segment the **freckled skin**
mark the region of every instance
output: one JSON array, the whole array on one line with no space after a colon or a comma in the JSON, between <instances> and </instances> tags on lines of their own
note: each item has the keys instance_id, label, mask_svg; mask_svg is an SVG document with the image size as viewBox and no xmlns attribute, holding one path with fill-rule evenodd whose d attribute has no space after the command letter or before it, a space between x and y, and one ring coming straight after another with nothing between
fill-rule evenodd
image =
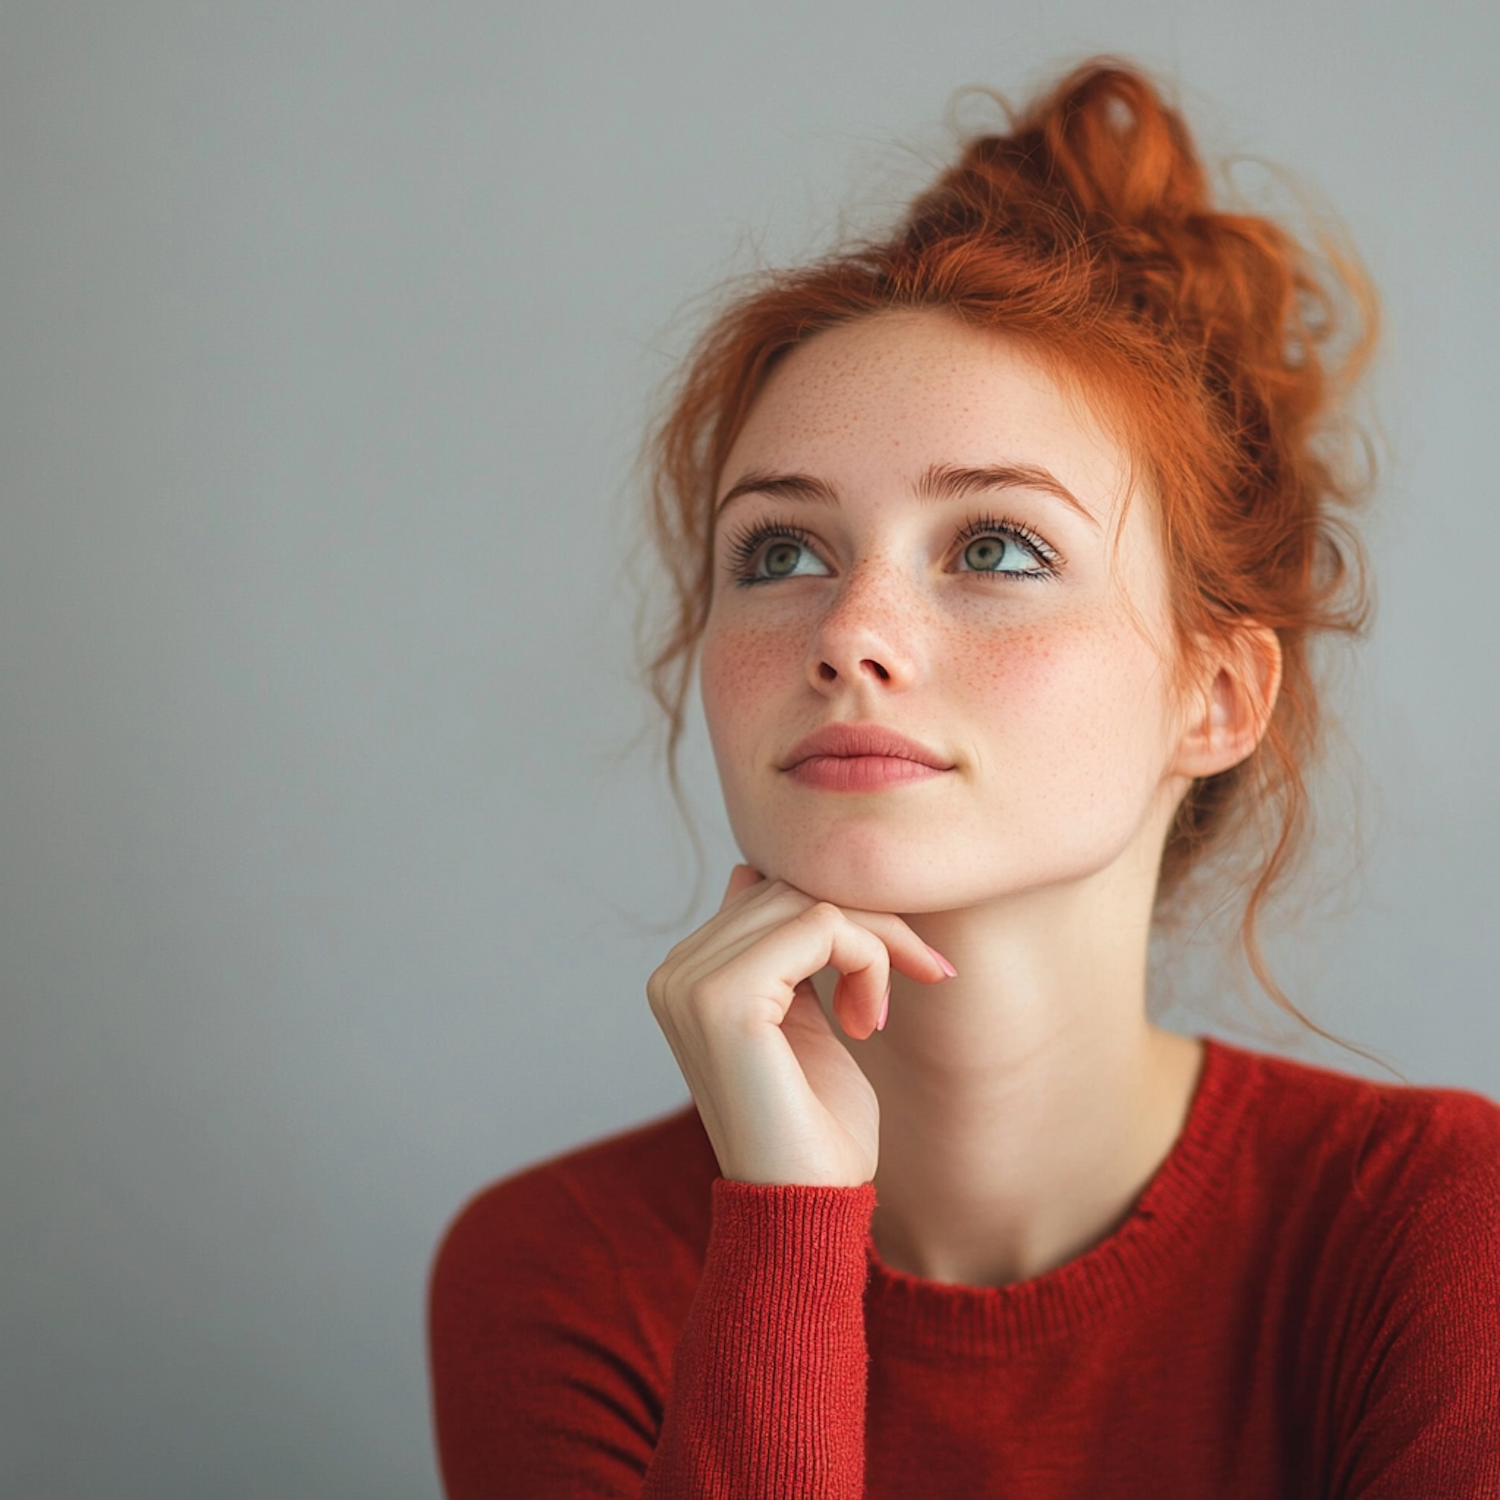
<instances>
[{"instance_id":1,"label":"freckled skin","mask_svg":"<svg viewBox=\"0 0 1500 1500\"><path fill-rule=\"evenodd\" d=\"M1159 859L1166 826L1189 780L1175 766L1185 711L1172 688L1165 572L1149 496L1137 496L1121 518L1127 457L1080 403L1017 345L934 312L887 314L820 334L778 366L726 462L720 495L752 473L811 475L837 492L837 506L754 492L730 501L717 524L715 590L702 648L702 694L731 825L748 860L760 871L845 906L909 913L949 910L1044 889L1085 888L1124 866ZM882 724L935 749L954 768L934 778L872 792L832 792L802 786L781 769L793 744L831 722ZM980 517L1016 522L1042 538L1060 558L1055 577L1030 578L965 570L959 532ZM1030 487L932 500L917 493L917 477L931 466L1033 465L1049 471L1101 523L1097 527L1044 489ZM776 524L807 532L812 571L746 586L733 576L732 547L749 529Z\"/></svg>"}]
</instances>

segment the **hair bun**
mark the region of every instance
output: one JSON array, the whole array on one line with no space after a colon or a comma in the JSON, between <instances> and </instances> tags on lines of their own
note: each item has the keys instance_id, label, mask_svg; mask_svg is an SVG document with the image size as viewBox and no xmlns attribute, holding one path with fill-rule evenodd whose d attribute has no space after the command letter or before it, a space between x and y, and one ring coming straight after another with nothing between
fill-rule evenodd
<instances>
[{"instance_id":1,"label":"hair bun","mask_svg":"<svg viewBox=\"0 0 1500 1500\"><path fill-rule=\"evenodd\" d=\"M1306 248L1281 226L1259 215L1224 210L1213 203L1209 182L1185 121L1145 75L1114 58L1085 63L1011 118L1010 131L971 138L955 165L914 204L906 233L914 245L957 238L1028 247L1036 265L1058 267L1065 256L1087 271L1074 281L1098 314L1119 314L1159 330L1173 351L1188 358L1227 408L1228 424L1237 432L1261 425L1256 407L1275 408L1294 431L1327 407L1330 380L1352 379L1364 362L1375 321L1374 299L1354 259L1331 240L1320 241L1333 274L1319 274ZM1335 346L1347 329L1346 350Z\"/></svg>"},{"instance_id":2,"label":"hair bun","mask_svg":"<svg viewBox=\"0 0 1500 1500\"><path fill-rule=\"evenodd\" d=\"M1084 218L1149 228L1180 222L1209 208L1206 176L1181 116L1166 106L1152 84L1140 74L1107 59L1085 65L1061 81L1052 92L1032 104L1014 123L1013 140L1030 159L1039 179L1060 186Z\"/></svg>"},{"instance_id":3,"label":"hair bun","mask_svg":"<svg viewBox=\"0 0 1500 1500\"><path fill-rule=\"evenodd\" d=\"M1025 108L1010 115L1010 130L971 137L957 162L913 203L904 231L913 246L980 239L1029 248L1039 265L1056 266L1061 255L1092 267L1090 296L1096 305L1115 305L1148 322L1173 327L1218 324L1227 282L1264 279L1262 268L1242 265L1224 274L1225 263L1264 258L1285 262L1288 246L1274 230L1254 248L1244 245L1237 220L1214 209L1206 174L1182 116L1166 104L1149 78L1118 60L1105 58L1082 65ZM1272 311L1263 305L1239 310L1236 323Z\"/></svg>"}]
</instances>

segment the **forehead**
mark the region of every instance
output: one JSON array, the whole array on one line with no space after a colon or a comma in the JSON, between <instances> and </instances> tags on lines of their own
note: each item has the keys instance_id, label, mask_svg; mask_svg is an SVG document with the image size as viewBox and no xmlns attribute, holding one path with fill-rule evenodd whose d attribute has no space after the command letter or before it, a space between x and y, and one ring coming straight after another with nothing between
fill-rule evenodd
<instances>
[{"instance_id":1,"label":"forehead","mask_svg":"<svg viewBox=\"0 0 1500 1500\"><path fill-rule=\"evenodd\" d=\"M1026 463L1049 470L1103 522L1118 511L1131 482L1130 464L1123 446L1110 435L1073 382L1066 381L1017 341L992 331L973 329L945 312L889 312L822 332L790 353L773 372L753 406L719 477L721 497L746 471L768 469L811 473L840 485L880 494L903 484L909 487L934 464L968 467Z\"/></svg>"}]
</instances>

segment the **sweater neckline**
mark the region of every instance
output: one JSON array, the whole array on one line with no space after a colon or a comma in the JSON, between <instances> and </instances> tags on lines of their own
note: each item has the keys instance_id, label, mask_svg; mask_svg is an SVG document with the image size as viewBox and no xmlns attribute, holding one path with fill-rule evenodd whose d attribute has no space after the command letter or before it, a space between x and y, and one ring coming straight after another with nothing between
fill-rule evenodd
<instances>
[{"instance_id":1,"label":"sweater neckline","mask_svg":"<svg viewBox=\"0 0 1500 1500\"><path fill-rule=\"evenodd\" d=\"M1036 1278L995 1288L937 1283L887 1266L869 1236L866 1300L869 1323L886 1349L982 1359L1014 1357L1047 1342L1079 1332L1131 1305L1183 1262L1209 1226L1228 1179L1227 1165L1244 1117L1262 1085L1254 1054L1205 1036L1202 1072L1180 1135L1125 1220L1108 1237L1078 1257Z\"/></svg>"}]
</instances>

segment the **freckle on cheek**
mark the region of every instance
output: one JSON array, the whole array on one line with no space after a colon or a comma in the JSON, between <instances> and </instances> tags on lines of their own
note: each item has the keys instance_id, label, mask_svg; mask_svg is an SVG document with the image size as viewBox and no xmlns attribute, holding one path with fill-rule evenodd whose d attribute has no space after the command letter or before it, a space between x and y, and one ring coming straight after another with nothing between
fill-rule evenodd
<instances>
[{"instance_id":1,"label":"freckle on cheek","mask_svg":"<svg viewBox=\"0 0 1500 1500\"><path fill-rule=\"evenodd\" d=\"M786 676L788 670L786 650L778 647L770 632L736 632L732 641L711 643L705 647L702 674L705 697L724 701Z\"/></svg>"},{"instance_id":2,"label":"freckle on cheek","mask_svg":"<svg viewBox=\"0 0 1500 1500\"><path fill-rule=\"evenodd\" d=\"M993 692L998 687L1013 687L1033 681L1047 670L1053 653L1047 645L1030 633L998 639L991 633L973 632L957 643L957 674L973 688Z\"/></svg>"}]
</instances>

